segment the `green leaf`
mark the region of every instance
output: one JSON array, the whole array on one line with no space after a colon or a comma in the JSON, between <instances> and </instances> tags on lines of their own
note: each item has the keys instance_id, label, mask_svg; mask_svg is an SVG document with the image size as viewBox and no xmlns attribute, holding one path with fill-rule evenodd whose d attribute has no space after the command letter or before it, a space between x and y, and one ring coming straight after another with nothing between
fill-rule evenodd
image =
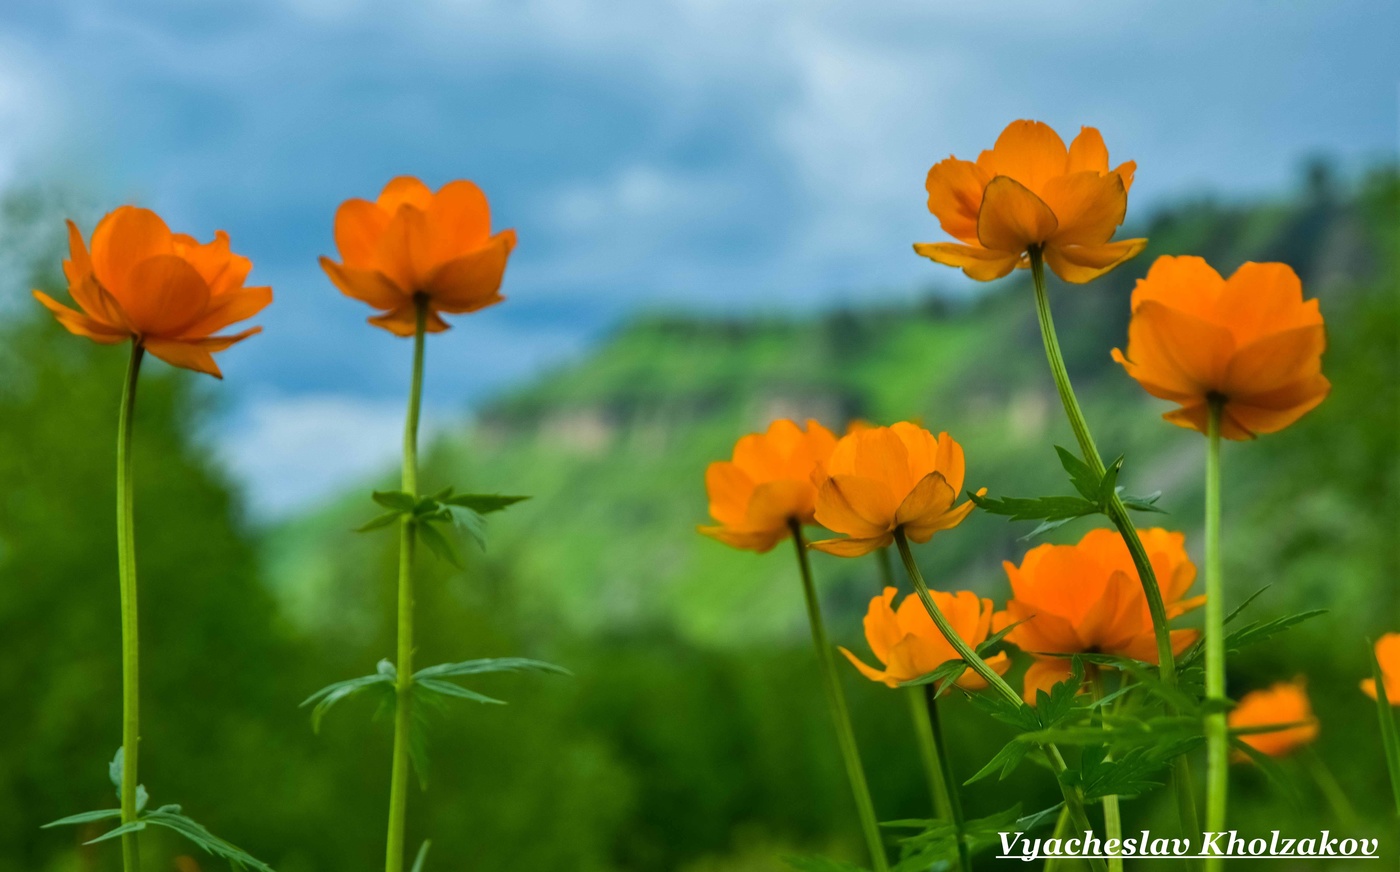
<instances>
[{"instance_id":1,"label":"green leaf","mask_svg":"<svg viewBox=\"0 0 1400 872\"><path fill-rule=\"evenodd\" d=\"M342 700L369 688L377 688L391 692L396 679L393 665L386 660L381 660L376 673L334 683L318 690L301 703L301 707L314 704L312 715L313 731L319 732L322 720L329 709Z\"/></svg>"},{"instance_id":2,"label":"green leaf","mask_svg":"<svg viewBox=\"0 0 1400 872\"><path fill-rule=\"evenodd\" d=\"M41 830L60 826L75 825L101 820L121 817L122 811L118 808L92 811L75 814L41 825Z\"/></svg>"},{"instance_id":3,"label":"green leaf","mask_svg":"<svg viewBox=\"0 0 1400 872\"><path fill-rule=\"evenodd\" d=\"M1297 624L1326 613L1327 609L1315 609L1266 621L1253 622L1227 635L1224 646L1228 652L1236 652L1250 645L1255 644L1280 633Z\"/></svg>"},{"instance_id":4,"label":"green leaf","mask_svg":"<svg viewBox=\"0 0 1400 872\"><path fill-rule=\"evenodd\" d=\"M1054 496L1034 498L1005 497L1001 498L980 497L969 491L968 496L980 508L992 514L1008 516L1010 520L1069 520L1099 512L1098 505L1086 499L1070 496Z\"/></svg>"},{"instance_id":5,"label":"green leaf","mask_svg":"<svg viewBox=\"0 0 1400 872\"><path fill-rule=\"evenodd\" d=\"M1105 474L1098 487L1095 496L1091 498L1100 506L1107 506L1113 496L1119 492L1117 481L1124 462L1124 458L1121 454L1107 466Z\"/></svg>"},{"instance_id":6,"label":"green leaf","mask_svg":"<svg viewBox=\"0 0 1400 872\"><path fill-rule=\"evenodd\" d=\"M124 747L119 746L108 766L108 776L115 788L115 792L119 800L121 799L121 785L124 769ZM149 800L149 795L144 785L138 784L136 788L136 807L138 812L144 810Z\"/></svg>"},{"instance_id":7,"label":"green leaf","mask_svg":"<svg viewBox=\"0 0 1400 872\"><path fill-rule=\"evenodd\" d=\"M375 491L372 495L373 500L380 505L401 514L412 513L419 500L412 495L402 491Z\"/></svg>"},{"instance_id":8,"label":"green leaf","mask_svg":"<svg viewBox=\"0 0 1400 872\"><path fill-rule=\"evenodd\" d=\"M1249 758L1260 770L1270 782L1296 806L1301 806L1302 796L1296 783L1278 764L1273 758L1259 751L1238 738L1230 737L1230 744L1232 748Z\"/></svg>"},{"instance_id":9,"label":"green leaf","mask_svg":"<svg viewBox=\"0 0 1400 872\"><path fill-rule=\"evenodd\" d=\"M369 532L389 526L397 522L405 513L397 511L392 511L379 515L359 527L355 528L355 532Z\"/></svg>"},{"instance_id":10,"label":"green leaf","mask_svg":"<svg viewBox=\"0 0 1400 872\"><path fill-rule=\"evenodd\" d=\"M486 546L486 524L484 516L473 509L461 506L444 503L442 507L447 519L453 524L454 528L469 535L477 543L478 547L484 550Z\"/></svg>"},{"instance_id":11,"label":"green leaf","mask_svg":"<svg viewBox=\"0 0 1400 872\"><path fill-rule=\"evenodd\" d=\"M204 827L181 813L179 805L169 805L143 815L137 823L159 826L173 831L183 836L206 852L229 862L235 870L251 869L257 872L274 872L271 867L248 854L236 846L212 834Z\"/></svg>"},{"instance_id":12,"label":"green leaf","mask_svg":"<svg viewBox=\"0 0 1400 872\"><path fill-rule=\"evenodd\" d=\"M1376 656L1374 645L1368 640L1379 722L1383 747L1393 791L1397 814L1400 815L1400 731L1397 727L1391 702L1388 697L1384 673Z\"/></svg>"},{"instance_id":13,"label":"green leaf","mask_svg":"<svg viewBox=\"0 0 1400 872\"><path fill-rule=\"evenodd\" d=\"M510 506L528 499L528 496L513 496L493 494L462 494L439 500L442 502L454 506L466 508L483 515L501 511Z\"/></svg>"},{"instance_id":14,"label":"green leaf","mask_svg":"<svg viewBox=\"0 0 1400 872\"><path fill-rule=\"evenodd\" d=\"M420 847L410 871L411 872L423 872L426 858L431 844L431 840L425 840Z\"/></svg>"},{"instance_id":15,"label":"green leaf","mask_svg":"<svg viewBox=\"0 0 1400 872\"><path fill-rule=\"evenodd\" d=\"M1007 744L975 774L964 782L964 785L970 785L987 777L1000 770L999 780L1003 780L1018 768L1032 749L1032 745L1018 737Z\"/></svg>"},{"instance_id":16,"label":"green leaf","mask_svg":"<svg viewBox=\"0 0 1400 872\"><path fill-rule=\"evenodd\" d=\"M463 564L454 546L435 526L429 523L421 523L416 525L416 531L421 541L439 558L459 569L463 568Z\"/></svg>"},{"instance_id":17,"label":"green leaf","mask_svg":"<svg viewBox=\"0 0 1400 872\"><path fill-rule=\"evenodd\" d=\"M783 856L782 860L791 868L800 872L868 872L864 868L845 862L817 856Z\"/></svg>"},{"instance_id":18,"label":"green leaf","mask_svg":"<svg viewBox=\"0 0 1400 872\"><path fill-rule=\"evenodd\" d=\"M1057 445L1055 449L1060 460L1062 466L1069 475L1072 483L1077 491L1088 501L1097 502L1101 480L1094 473L1087 463L1064 448Z\"/></svg>"},{"instance_id":19,"label":"green leaf","mask_svg":"<svg viewBox=\"0 0 1400 872\"><path fill-rule=\"evenodd\" d=\"M1129 495L1124 493L1122 488L1116 489L1120 502L1128 509L1143 512L1166 514L1165 510L1156 505L1161 496L1161 491L1155 491L1149 494L1138 496Z\"/></svg>"},{"instance_id":20,"label":"green leaf","mask_svg":"<svg viewBox=\"0 0 1400 872\"><path fill-rule=\"evenodd\" d=\"M935 684L937 692L940 694L950 686L952 682L962 675L967 667L966 662L961 659L957 659L944 662L931 672L917 678L899 683L903 687L915 687L930 684Z\"/></svg>"},{"instance_id":21,"label":"green leaf","mask_svg":"<svg viewBox=\"0 0 1400 872\"><path fill-rule=\"evenodd\" d=\"M492 704L505 705L504 701L481 694L450 682L436 679L421 679L415 678L414 684L417 689L442 696L460 698L486 704Z\"/></svg>"},{"instance_id":22,"label":"green leaf","mask_svg":"<svg viewBox=\"0 0 1400 872\"><path fill-rule=\"evenodd\" d=\"M419 669L415 674L415 680L423 678L441 678L492 673L535 671L572 675L570 671L562 667L542 661L524 658L487 658L482 659L440 664Z\"/></svg>"},{"instance_id":23,"label":"green leaf","mask_svg":"<svg viewBox=\"0 0 1400 872\"><path fill-rule=\"evenodd\" d=\"M143 831L147 826L147 822L143 820L138 820L130 823L121 825L92 839L85 841L83 845L91 845L117 838L129 833Z\"/></svg>"},{"instance_id":24,"label":"green leaf","mask_svg":"<svg viewBox=\"0 0 1400 872\"><path fill-rule=\"evenodd\" d=\"M1043 726L1032 708L1022 703L1014 703L998 694L980 693L967 696L976 706L992 717L1021 731L1035 730Z\"/></svg>"}]
</instances>

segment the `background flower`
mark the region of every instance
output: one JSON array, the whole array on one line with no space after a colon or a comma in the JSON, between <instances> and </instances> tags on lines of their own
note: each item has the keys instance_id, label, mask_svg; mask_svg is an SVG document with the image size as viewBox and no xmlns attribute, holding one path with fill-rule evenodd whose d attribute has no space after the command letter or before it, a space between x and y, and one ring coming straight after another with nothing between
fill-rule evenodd
<instances>
[{"instance_id":1,"label":"background flower","mask_svg":"<svg viewBox=\"0 0 1400 872\"><path fill-rule=\"evenodd\" d=\"M343 262L338 264L323 256L319 262L340 291L385 312L368 320L400 336L412 336L415 328L414 297L420 293L429 297L427 332L442 332L449 328L440 315L468 313L504 300L499 291L508 258L517 241L514 229L491 235L489 204L480 189L468 180L448 182L435 194L417 178L400 176L388 182L375 202L354 198L341 204L335 216L335 241Z\"/></svg>"},{"instance_id":2,"label":"background flower","mask_svg":"<svg viewBox=\"0 0 1400 872\"><path fill-rule=\"evenodd\" d=\"M73 221L68 221L69 258L62 262L69 292L82 311L73 310L38 289L32 293L71 332L106 345L133 339L153 355L173 365L222 377L212 355L261 330L258 326L232 335L216 336L217 331L257 314L273 300L270 287L243 287L252 265L249 259L231 252L228 235L220 230L211 242L202 244L186 234L174 234L154 211L125 205L102 217L93 233L90 253Z\"/></svg>"},{"instance_id":3,"label":"background flower","mask_svg":"<svg viewBox=\"0 0 1400 872\"><path fill-rule=\"evenodd\" d=\"M1310 703L1303 679L1299 678L1291 682L1280 682L1269 688L1253 691L1244 695L1228 717L1230 729L1276 725L1299 724L1288 729L1239 735L1238 739L1256 750L1271 757L1284 757L1297 748L1313 741L1319 733L1319 727Z\"/></svg>"},{"instance_id":4,"label":"background flower","mask_svg":"<svg viewBox=\"0 0 1400 872\"><path fill-rule=\"evenodd\" d=\"M1151 395L1178 403L1181 407L1163 416L1170 422L1205 433L1210 398L1222 399L1221 435L1239 441L1283 429L1322 402L1330 391L1330 383L1321 373L1321 357L1326 345L1324 322L1316 300L1304 300L1301 282L1292 268L1283 263L1245 263L1226 281L1199 256L1160 257L1134 290L1127 353L1114 349L1111 356Z\"/></svg>"},{"instance_id":5,"label":"background flower","mask_svg":"<svg viewBox=\"0 0 1400 872\"><path fill-rule=\"evenodd\" d=\"M699 527L699 532L732 546L763 553L791 534L790 523L812 523L816 488L811 479L819 464L830 455L836 443L834 435L815 420L808 420L805 431L789 419L772 422L766 433L745 435L735 443L732 461L718 461L710 464L705 472L710 514L720 524Z\"/></svg>"},{"instance_id":6,"label":"background flower","mask_svg":"<svg viewBox=\"0 0 1400 872\"><path fill-rule=\"evenodd\" d=\"M1388 633L1380 637L1375 646L1375 656L1381 670L1387 698L1392 706L1400 706L1400 633ZM1376 683L1372 677L1361 680L1361 689L1374 700L1377 695Z\"/></svg>"},{"instance_id":7,"label":"background flower","mask_svg":"<svg viewBox=\"0 0 1400 872\"><path fill-rule=\"evenodd\" d=\"M962 241L958 243L916 243L915 252L942 264L959 267L971 278L987 281L1005 276L1019 266L1028 266L1027 253L1032 246L1042 246L1046 262L1064 280L1077 283L1090 281L1138 254L1146 244L1145 238L1109 242L1126 215L1127 195L1137 166L1130 160L1110 170L1108 152L1098 129L1084 126L1068 148L1054 130L1040 121L1013 121L998 138L992 150L981 152L975 163L950 157L934 165L927 176L928 207L946 232Z\"/></svg>"},{"instance_id":8,"label":"background flower","mask_svg":"<svg viewBox=\"0 0 1400 872\"><path fill-rule=\"evenodd\" d=\"M946 662L959 659L959 655L939 630L917 594L908 594L897 610L892 607L898 589L887 586L881 595L871 600L864 622L867 642L875 656L885 667L883 671L871 668L843 646L840 650L866 677L893 687L930 673ZM990 633L994 608L990 599L980 598L968 591L953 593L931 590L931 595L958 635L975 649ZM986 681L970 669L965 669L954 682L965 690L977 690L986 686ZM1001 652L985 661L1001 675L1011 665L1007 653Z\"/></svg>"}]
</instances>

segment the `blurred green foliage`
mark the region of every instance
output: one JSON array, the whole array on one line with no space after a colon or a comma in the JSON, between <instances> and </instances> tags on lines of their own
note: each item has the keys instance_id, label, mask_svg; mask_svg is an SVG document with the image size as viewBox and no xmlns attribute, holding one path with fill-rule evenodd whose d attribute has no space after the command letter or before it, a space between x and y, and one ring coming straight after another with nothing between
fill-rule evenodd
<instances>
[{"instance_id":1,"label":"blurred green foliage","mask_svg":"<svg viewBox=\"0 0 1400 872\"><path fill-rule=\"evenodd\" d=\"M489 522L487 552L468 546L465 572L426 557L418 593L420 664L494 656L533 656L568 666L577 676L489 675L471 685L512 705L451 707L430 731L431 783L410 798L410 843L434 839L428 869L770 871L784 852L860 856L853 815L811 657L791 554L738 554L693 533L705 517L703 466L776 416L814 416L837 428L856 415L884 423L908 417L951 432L967 447L970 485L1015 495L1067 492L1052 445L1072 444L1045 368L1025 278L1015 276L969 302L941 297L810 316L721 319L656 314L626 326L588 358L492 403L469 429L430 446L423 486L535 495ZM1373 710L1356 686L1368 669L1364 638L1400 626L1400 513L1396 176L1388 170L1346 186L1315 170L1305 191L1283 201L1247 207L1200 202L1171 209L1149 222L1150 252L1099 283L1051 289L1067 358L1104 454L1127 454L1123 483L1134 493L1155 490L1199 558L1202 438L1159 421L1161 410L1107 359L1125 337L1128 291L1157 253L1200 253L1224 271L1247 259L1292 262L1328 316L1333 397L1291 430L1225 451L1227 576L1233 598L1273 585L1253 608L1262 616L1322 606L1330 613L1232 661L1229 686L1237 692L1304 673L1323 724L1318 750L1376 835L1389 797ZM393 647L394 536L349 532L374 513L368 482L318 511L262 529L243 516L235 486L211 460L206 428L218 417L207 382L154 365L143 376L137 417L137 524L143 616L143 778L155 803L178 802L203 823L284 872L372 869L381 861L390 728L366 699L340 703L315 736L300 700L328 682L368 673ZM116 850L78 848L75 831L39 831L41 822L113 802L105 767L120 738L112 442L124 355L70 338L23 300L4 300L0 342L0 684L0 872L115 869ZM888 820L929 814L902 699L850 672L847 684L878 808ZM931 584L1007 596L1000 560L1020 558L1030 525L978 513L918 552ZM1234 821L1243 829L1336 827L1301 761L1289 761L1307 801L1298 809L1251 770L1238 770ZM863 653L859 617L880 583L873 561L815 560L834 636ZM1046 776L1026 767L1004 784L984 780L967 791L969 815L1052 805L1056 793ZM972 775L1010 733L954 699L946 717L961 776ZM1126 828L1171 826L1161 795L1125 803ZM183 846L151 838L147 869L165 871ZM57 286L57 254L46 250L37 284ZM1050 538L1078 538L1090 521L1075 521ZM7 224L33 221L11 207Z\"/></svg>"}]
</instances>

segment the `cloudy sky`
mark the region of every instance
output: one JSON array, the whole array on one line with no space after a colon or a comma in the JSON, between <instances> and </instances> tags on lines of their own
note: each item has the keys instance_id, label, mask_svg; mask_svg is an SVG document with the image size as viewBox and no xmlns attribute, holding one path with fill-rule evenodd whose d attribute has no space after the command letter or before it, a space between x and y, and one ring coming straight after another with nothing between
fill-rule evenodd
<instances>
[{"instance_id":1,"label":"cloudy sky","mask_svg":"<svg viewBox=\"0 0 1400 872\"><path fill-rule=\"evenodd\" d=\"M975 155L1014 117L1036 117L1072 134L1082 123L1101 127L1114 158L1139 162L1132 211L1200 192L1246 197L1291 186L1304 156L1325 153L1355 166L1396 153L1400 5L1388 0L1332 0L1315 3L1086 0L1082 2L733 0L423 0L391 3L368 0L5 0L0 18L0 184L60 178L102 208L138 201L202 238L225 228L277 294L262 335L221 356L230 411L222 442L260 512L271 515L312 501L345 475L373 468L395 455L409 347L363 323L369 311L334 292L314 261L331 250L331 214L343 198L374 195L391 175L415 173L433 185L468 176L488 191L497 220L521 234L507 279L508 303L467 319L430 346L428 409L441 426L486 396L581 351L628 312L652 306L721 310L812 306L907 294L934 281L956 292L960 280L911 255L910 242L940 237L924 207L923 178L930 164L949 154Z\"/></svg>"}]
</instances>

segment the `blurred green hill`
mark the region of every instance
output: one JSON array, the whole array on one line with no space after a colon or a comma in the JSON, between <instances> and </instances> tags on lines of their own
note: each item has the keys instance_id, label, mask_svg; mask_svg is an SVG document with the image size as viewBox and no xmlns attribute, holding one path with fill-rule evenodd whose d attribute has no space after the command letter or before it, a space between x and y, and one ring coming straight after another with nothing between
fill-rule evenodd
<instances>
[{"instance_id":1,"label":"blurred green hill","mask_svg":"<svg viewBox=\"0 0 1400 872\"><path fill-rule=\"evenodd\" d=\"M472 425L429 446L423 485L533 495L490 522L487 552L468 550L465 572L426 558L419 586L419 663L503 655L539 656L571 667L576 678L490 676L479 688L513 704L448 710L430 732L431 782L411 799L410 839L434 838L428 869L770 871L785 851L860 856L849 800L815 675L791 553L738 554L693 532L705 519L704 465L776 417L814 417L837 429L856 416L883 423L909 418L951 433L967 448L969 484L1016 496L1065 491L1052 446L1072 443L1045 366L1025 275L1018 274L965 301L930 293L913 304L734 319L671 313L639 317L583 359L481 408ZM1153 240L1146 255L1089 287L1052 283L1052 301L1072 373L1103 451L1128 457L1123 481L1134 491L1163 490L1164 524L1183 530L1199 558L1202 438L1160 421L1163 405L1145 396L1107 357L1125 338L1130 288L1157 254L1199 253L1225 272L1247 259L1291 262L1328 317L1333 396L1293 429L1225 451L1227 575L1234 599L1271 584L1254 608L1261 616L1320 606L1330 613L1232 662L1232 691L1305 673L1323 724L1319 750L1377 833L1387 795L1371 703L1358 692L1369 636L1400 627L1400 387L1397 175L1389 169L1343 183L1318 164L1296 194L1250 205L1195 201L1161 212L1138 229ZM156 802L172 802L284 872L372 870L380 861L390 731L365 700L342 703L314 736L299 701L326 682L366 673L393 650L394 535L349 532L375 512L368 490L397 484L391 472L272 530L251 526L200 438L212 411L196 380L155 367L143 382L138 424L138 531L142 569L147 721L142 772ZM119 741L117 616L110 466L121 355L67 337L31 312L0 327L0 698L0 872L106 872L117 852L77 848L74 832L37 830L47 819L112 803L104 766ZM928 815L901 699L850 672L848 686L880 815L888 819ZM1001 560L1020 558L1029 527L978 514L917 552L932 584L1007 596ZM875 564L817 556L815 566L834 636L862 652L859 617L879 586ZM1310 786L1299 809L1252 772L1240 772L1236 823L1243 829L1334 824ZM1000 728L955 700L947 706L952 742L970 775L1006 739ZM1010 790L1031 810L1055 801L1049 780L1030 770L969 791L971 814L998 811ZM1125 805L1127 827L1171 820L1152 794ZM166 872L174 846L151 843L148 872ZM57 256L46 256L40 285L54 286ZM38 219L15 206L6 223L23 226ZM1088 521L1056 532L1076 539Z\"/></svg>"}]
</instances>

